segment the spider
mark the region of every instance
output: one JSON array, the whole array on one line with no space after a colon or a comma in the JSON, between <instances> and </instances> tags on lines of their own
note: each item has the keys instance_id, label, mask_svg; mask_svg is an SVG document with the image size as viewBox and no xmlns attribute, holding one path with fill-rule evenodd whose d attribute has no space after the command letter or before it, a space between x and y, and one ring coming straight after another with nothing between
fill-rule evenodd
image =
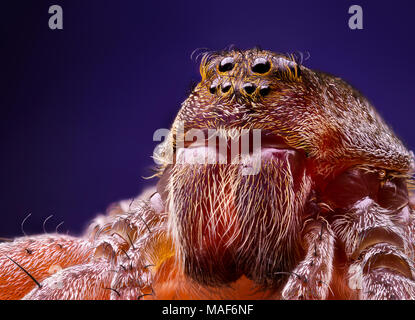
<instances>
[{"instance_id":1,"label":"spider","mask_svg":"<svg viewBox=\"0 0 415 320\"><path fill-rule=\"evenodd\" d=\"M414 198L411 192L414 156L394 134L370 103L357 91L339 78L306 68L295 57L259 49L241 50L233 49L202 54L200 69L201 80L183 103L169 132L154 154L157 164L157 184L134 199L122 201L109 207L106 213L94 219L81 238L56 233L22 237L0 244L0 299L411 299L415 299L414 264Z\"/></svg>"}]
</instances>

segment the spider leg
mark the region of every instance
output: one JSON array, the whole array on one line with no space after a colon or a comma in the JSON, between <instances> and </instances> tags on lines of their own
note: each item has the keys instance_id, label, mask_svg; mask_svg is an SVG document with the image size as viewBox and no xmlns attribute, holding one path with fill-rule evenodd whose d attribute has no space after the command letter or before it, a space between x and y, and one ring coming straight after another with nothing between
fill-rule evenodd
<instances>
[{"instance_id":1,"label":"spider leg","mask_svg":"<svg viewBox=\"0 0 415 320\"><path fill-rule=\"evenodd\" d=\"M291 272L287 282L282 291L282 299L326 299L330 292L330 284L332 276L334 249L334 235L328 223L324 219L320 218L317 220L313 220L307 224L304 230L303 235L304 246L306 250L306 256L295 269Z\"/></svg>"},{"instance_id":2,"label":"spider leg","mask_svg":"<svg viewBox=\"0 0 415 320\"><path fill-rule=\"evenodd\" d=\"M81 238L58 234L48 234L18 238L13 241L0 243L0 299L76 299L108 299L114 296L120 296L123 290L111 287L112 283L119 271L117 268L124 259L135 257L134 267L138 270L145 260L145 250L139 250L143 241L149 239L163 219L154 207L160 208L160 200L154 192L145 192L141 196L130 201L123 201L116 205L111 206L106 215L100 216L93 220L85 235ZM141 253L137 255L130 251L135 249ZM148 293L140 291L138 296Z\"/></svg>"},{"instance_id":3,"label":"spider leg","mask_svg":"<svg viewBox=\"0 0 415 320\"><path fill-rule=\"evenodd\" d=\"M411 207L407 205L398 209L386 209L379 206L372 198L366 197L356 202L351 209L333 222L333 228L339 239L343 242L348 262L348 286L355 291L360 299L415 299L414 262L414 248L413 244L414 234L414 215Z\"/></svg>"},{"instance_id":4,"label":"spider leg","mask_svg":"<svg viewBox=\"0 0 415 320\"><path fill-rule=\"evenodd\" d=\"M86 240L65 235L55 234L45 234L36 236L28 236L15 239L11 242L0 243L0 300L11 300L20 299L31 290L38 287L38 284L58 271L67 268L71 266L88 262L92 255L93 249L90 242Z\"/></svg>"},{"instance_id":5,"label":"spider leg","mask_svg":"<svg viewBox=\"0 0 415 320\"><path fill-rule=\"evenodd\" d=\"M89 263L70 267L60 271L42 281L42 288L35 288L24 297L23 300L109 300L111 291L109 290L114 271L111 270L111 265L105 261L95 261Z\"/></svg>"}]
</instances>

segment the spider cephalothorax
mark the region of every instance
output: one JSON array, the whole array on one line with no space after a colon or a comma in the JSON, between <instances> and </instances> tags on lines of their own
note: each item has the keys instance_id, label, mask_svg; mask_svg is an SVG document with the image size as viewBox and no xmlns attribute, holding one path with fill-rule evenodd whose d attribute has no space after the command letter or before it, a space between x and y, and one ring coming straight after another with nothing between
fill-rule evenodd
<instances>
[{"instance_id":1,"label":"spider cephalothorax","mask_svg":"<svg viewBox=\"0 0 415 320\"><path fill-rule=\"evenodd\" d=\"M35 287L25 298L254 298L316 299L335 298L415 298L413 263L414 217L409 198L408 187L414 164L413 155L393 133L365 98L341 79L305 68L291 57L257 49L243 51L235 50L204 54L200 68L202 79L183 104L173 124L170 133L156 155L159 165L159 182L153 191L128 204L124 202L93 223L87 233L88 240L51 236L52 242L68 242L67 249L73 257L53 255L60 247L49 248L51 258L33 270L37 250L45 245L45 239L34 237L30 243L20 240L0 246L4 298L16 298L9 279L23 279L26 292L35 285L28 274L37 280L39 287ZM82 287L82 280L94 279L95 290L87 290ZM53 265L61 265L65 261L62 270L50 276L46 271ZM31 244L29 256L21 250ZM80 280L76 282L66 281L77 276Z\"/></svg>"}]
</instances>

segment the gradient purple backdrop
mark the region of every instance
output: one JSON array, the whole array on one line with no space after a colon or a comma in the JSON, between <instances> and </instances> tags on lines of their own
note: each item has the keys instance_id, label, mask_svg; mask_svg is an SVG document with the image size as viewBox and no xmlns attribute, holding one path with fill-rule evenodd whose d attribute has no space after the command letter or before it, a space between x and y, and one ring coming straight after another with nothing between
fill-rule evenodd
<instances>
[{"instance_id":1,"label":"gradient purple backdrop","mask_svg":"<svg viewBox=\"0 0 415 320\"><path fill-rule=\"evenodd\" d=\"M58 223L65 221L60 230L78 234L84 230L90 219L112 202L134 196L150 183L140 177L151 175L152 161L151 156L156 143L152 141L153 132L159 128L168 128L193 81L199 80L197 63L189 58L195 48L221 49L232 43L243 49L259 45L263 48L281 52L308 51L312 56L303 65L340 76L356 87L371 100L395 131L411 149L415 149L414 116L415 98L413 56L415 52L414 35L414 5L407 1L218 1L163 2L59 0L14 2L10 0L1 2L0 86L1 124L1 177L0 181L1 209L0 236L8 237L21 235L20 224L26 215L33 214L25 223L26 234L42 232L42 223L47 216L54 215L47 223L46 230L53 231ZM364 13L364 30L351 31L348 27L348 7L353 4L362 5ZM48 29L48 7L56 3L63 7L64 31Z\"/></svg>"}]
</instances>

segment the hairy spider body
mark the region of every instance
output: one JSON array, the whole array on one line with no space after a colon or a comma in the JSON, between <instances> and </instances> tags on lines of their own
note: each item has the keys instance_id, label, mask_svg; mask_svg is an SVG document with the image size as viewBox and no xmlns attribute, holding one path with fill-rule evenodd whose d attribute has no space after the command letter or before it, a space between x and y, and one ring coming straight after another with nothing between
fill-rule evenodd
<instances>
[{"instance_id":1,"label":"hairy spider body","mask_svg":"<svg viewBox=\"0 0 415 320\"><path fill-rule=\"evenodd\" d=\"M183 104L165 141L155 155L160 165L157 186L131 201L122 201L94 220L83 237L77 238L56 234L24 237L0 244L0 299L396 299L415 299L413 197L409 188L414 167L414 158L365 98L341 79L305 68L291 57L257 49L243 51L234 50L204 54L200 68L202 79ZM260 147L249 143L249 152L233 152L231 146L238 145L241 149L245 133L251 141L256 131L260 132ZM212 147L209 142L226 140L223 149ZM202 154L214 162L194 162Z\"/></svg>"}]
</instances>

